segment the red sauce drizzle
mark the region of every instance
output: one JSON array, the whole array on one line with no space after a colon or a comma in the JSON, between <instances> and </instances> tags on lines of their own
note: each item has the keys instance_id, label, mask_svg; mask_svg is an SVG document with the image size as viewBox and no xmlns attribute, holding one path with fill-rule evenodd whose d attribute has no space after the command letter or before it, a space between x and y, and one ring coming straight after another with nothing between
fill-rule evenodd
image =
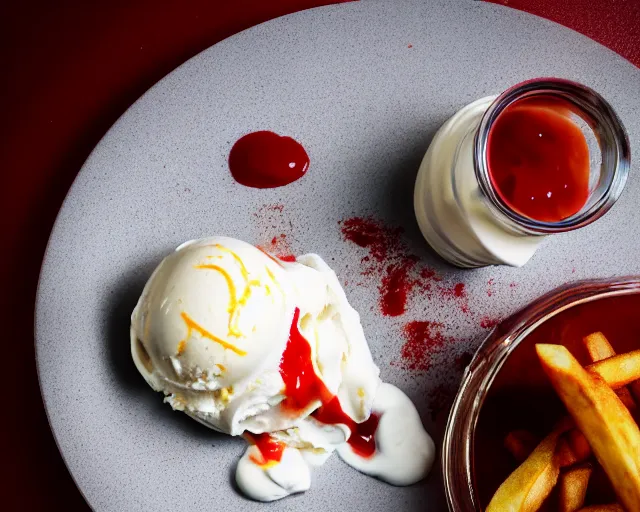
<instances>
[{"instance_id":1,"label":"red sauce drizzle","mask_svg":"<svg viewBox=\"0 0 640 512\"><path fill-rule=\"evenodd\" d=\"M334 396L331 401L322 406L312 414L314 418L322 423L334 425L337 424L343 424L347 426L351 432L351 435L347 442L355 453L365 458L370 458L376 451L375 434L379 423L380 415L373 413L365 422L358 424L343 412L338 398Z\"/></svg>"},{"instance_id":2,"label":"red sauce drizzle","mask_svg":"<svg viewBox=\"0 0 640 512\"><path fill-rule=\"evenodd\" d=\"M280 373L285 385L285 398L281 403L281 407L286 410L297 413L306 409L315 401L319 401L324 404L330 401L334 397L317 375L313 366L311 356L311 348L307 340L303 337L298 328L300 310L296 307L287 344L280 363Z\"/></svg>"},{"instance_id":3,"label":"red sauce drizzle","mask_svg":"<svg viewBox=\"0 0 640 512\"><path fill-rule=\"evenodd\" d=\"M520 214L539 221L558 222L578 212L586 203L589 193L589 151L585 137L579 126L570 119L568 107L559 102L543 101L536 99L526 99L517 102L507 108L499 115L491 129L488 139L488 159L490 176L494 187L504 202Z\"/></svg>"},{"instance_id":4,"label":"red sauce drizzle","mask_svg":"<svg viewBox=\"0 0 640 512\"><path fill-rule=\"evenodd\" d=\"M228 160L230 171L235 180L245 186L257 188L273 188L286 185L302 177L306 172L309 166L309 158L303 146L290 137L282 136L270 131L257 131L246 135L239 139L232 147Z\"/></svg>"},{"instance_id":5,"label":"red sauce drizzle","mask_svg":"<svg viewBox=\"0 0 640 512\"><path fill-rule=\"evenodd\" d=\"M322 406L311 414L317 421L327 424L345 424L352 433L348 441L354 451L365 458L373 455L376 448L374 436L379 420L379 416L372 414L365 422L358 424L343 411L337 396L332 395L313 368L310 345L300 332L298 326L300 310L296 307L287 344L280 363L280 373L285 385L285 398L280 406L286 411L297 412L303 411L315 402L320 401Z\"/></svg>"},{"instance_id":6,"label":"red sauce drizzle","mask_svg":"<svg viewBox=\"0 0 640 512\"><path fill-rule=\"evenodd\" d=\"M255 456L251 455L250 458L255 464L264 465L270 462L280 462L285 448L284 444L273 439L268 433L256 434L246 432L245 435L248 441L259 449L262 459L262 460L257 459Z\"/></svg>"},{"instance_id":7,"label":"red sauce drizzle","mask_svg":"<svg viewBox=\"0 0 640 512\"><path fill-rule=\"evenodd\" d=\"M364 458L370 458L375 454L376 448L375 436L381 416L373 412L368 419L362 423L353 425L352 433L348 441L348 443L356 454Z\"/></svg>"}]
</instances>

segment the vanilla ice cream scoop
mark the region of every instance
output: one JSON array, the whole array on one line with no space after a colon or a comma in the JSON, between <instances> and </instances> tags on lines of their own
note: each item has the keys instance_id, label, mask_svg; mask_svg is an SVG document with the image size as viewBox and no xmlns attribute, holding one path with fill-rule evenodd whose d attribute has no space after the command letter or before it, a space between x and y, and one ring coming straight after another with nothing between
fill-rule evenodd
<instances>
[{"instance_id":1,"label":"vanilla ice cream scoop","mask_svg":"<svg viewBox=\"0 0 640 512\"><path fill-rule=\"evenodd\" d=\"M254 500L269 501L309 488L309 466L321 464L334 450L348 442L353 450L343 452L355 457L371 458L377 438L381 448L392 445L371 433L379 423L389 426L393 421L391 412L379 420L380 411L372 415L376 395L381 383L357 313L349 304L335 274L318 255L299 256L295 262L284 262L243 241L224 237L213 237L184 243L160 263L147 283L131 318L131 351L136 366L152 388L165 394L165 402L208 426L231 435L245 435L250 444L237 468L236 479L241 490ZM376 464L352 464L348 455L342 458L358 469L394 483L409 484L427 475L433 456L418 450L421 458L407 475L396 478L387 476L406 452L376 452ZM409 399L397 389L406 400L402 408L389 408L386 400L384 410L411 411L402 427L380 429L386 440L408 431L424 448L427 435Z\"/></svg>"},{"instance_id":2,"label":"vanilla ice cream scoop","mask_svg":"<svg viewBox=\"0 0 640 512\"><path fill-rule=\"evenodd\" d=\"M153 389L164 392L173 408L184 411L215 429L234 435L242 434L247 421L270 408L276 400L282 384L278 372L279 359L285 345L293 312L290 302L291 290L283 267L253 246L236 240L219 237L185 243L162 261L149 280L132 315L131 332L132 354L138 369Z\"/></svg>"},{"instance_id":3,"label":"vanilla ice cream scoop","mask_svg":"<svg viewBox=\"0 0 640 512\"><path fill-rule=\"evenodd\" d=\"M218 430L233 435L241 435L246 429L256 434L290 428L320 405L321 396L283 411L280 403L284 400L281 361L289 336L294 314L298 317L300 330L307 340L316 340L310 346L314 368L331 394L340 396L343 406L355 420L360 421L368 416L379 383L377 367L373 363L357 314L349 305L334 273L318 256L308 255L293 263L279 261L250 244L230 238L215 237L185 243L161 262L149 280L132 315L131 334L132 354L139 370L153 389L164 392L171 405Z\"/></svg>"}]
</instances>

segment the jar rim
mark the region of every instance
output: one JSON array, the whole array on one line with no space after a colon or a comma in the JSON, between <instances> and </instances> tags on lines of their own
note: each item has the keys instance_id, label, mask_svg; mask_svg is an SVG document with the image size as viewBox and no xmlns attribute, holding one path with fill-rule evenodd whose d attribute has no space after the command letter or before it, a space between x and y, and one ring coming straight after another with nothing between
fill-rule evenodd
<instances>
[{"instance_id":1,"label":"jar rim","mask_svg":"<svg viewBox=\"0 0 640 512\"><path fill-rule=\"evenodd\" d=\"M628 176L630 164L630 144L626 130L612 106L598 93L586 86L569 80L549 77L528 80L512 86L497 97L485 112L482 117L474 138L473 156L475 173L479 187L494 214L500 219L505 220L516 228L530 234L548 234L568 231L585 226L603 216L613 205L622 193ZM600 197L587 209L560 221L554 222L541 221L522 215L505 202L494 186L490 177L488 161L488 139L492 126L502 112L515 102L531 96L551 95L570 103L594 120L601 132L599 143L607 145L607 150L611 152L611 162L612 168L604 185L604 190Z\"/></svg>"},{"instance_id":2,"label":"jar rim","mask_svg":"<svg viewBox=\"0 0 640 512\"><path fill-rule=\"evenodd\" d=\"M612 279L595 279L579 281L564 285L544 295L499 324L483 341L466 369L449 415L445 430L441 455L442 471L447 502L450 512L480 512L481 508L474 489L473 466L474 433L481 409L492 383L509 356L530 333L546 321L569 308L588 302L610 297L640 293L640 276L629 276Z\"/></svg>"}]
</instances>

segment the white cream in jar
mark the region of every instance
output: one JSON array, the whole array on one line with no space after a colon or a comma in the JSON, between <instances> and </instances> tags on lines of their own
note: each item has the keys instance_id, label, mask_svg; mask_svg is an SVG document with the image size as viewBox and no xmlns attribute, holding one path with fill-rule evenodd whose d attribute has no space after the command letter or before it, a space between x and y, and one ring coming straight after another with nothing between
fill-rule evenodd
<instances>
[{"instance_id":1,"label":"white cream in jar","mask_svg":"<svg viewBox=\"0 0 640 512\"><path fill-rule=\"evenodd\" d=\"M475 177L473 154L474 135L483 115L496 96L490 96L478 100L461 109L438 130L421 164L416 183L414 197L415 212L421 231L429 243L443 258L460 267L476 267L495 264L522 266L530 259L544 238L540 236L519 234L502 225L487 207Z\"/></svg>"}]
</instances>

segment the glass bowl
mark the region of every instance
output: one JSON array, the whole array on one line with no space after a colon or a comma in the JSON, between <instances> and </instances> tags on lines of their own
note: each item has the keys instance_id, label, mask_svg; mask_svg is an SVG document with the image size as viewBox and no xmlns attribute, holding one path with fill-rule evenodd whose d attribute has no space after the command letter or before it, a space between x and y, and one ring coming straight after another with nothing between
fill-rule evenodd
<instances>
[{"instance_id":1,"label":"glass bowl","mask_svg":"<svg viewBox=\"0 0 640 512\"><path fill-rule=\"evenodd\" d=\"M502 454L508 457L502 445L503 436L509 429L517 428L518 419L535 422L543 433L557 419L562 407L543 375L535 356L534 346L536 342L561 343L568 346L581 363L585 364L586 352L580 355L579 342L583 336L598 330L603 331L618 352L631 350L640 344L640 323L638 319L640 308L640 276L582 281L563 286L543 296L498 325L482 343L465 372L449 416L444 436L442 452L442 470L448 506L451 511L460 512L482 511L492 493L509 472L501 458ZM481 470L485 461L488 470Z\"/></svg>"}]
</instances>

